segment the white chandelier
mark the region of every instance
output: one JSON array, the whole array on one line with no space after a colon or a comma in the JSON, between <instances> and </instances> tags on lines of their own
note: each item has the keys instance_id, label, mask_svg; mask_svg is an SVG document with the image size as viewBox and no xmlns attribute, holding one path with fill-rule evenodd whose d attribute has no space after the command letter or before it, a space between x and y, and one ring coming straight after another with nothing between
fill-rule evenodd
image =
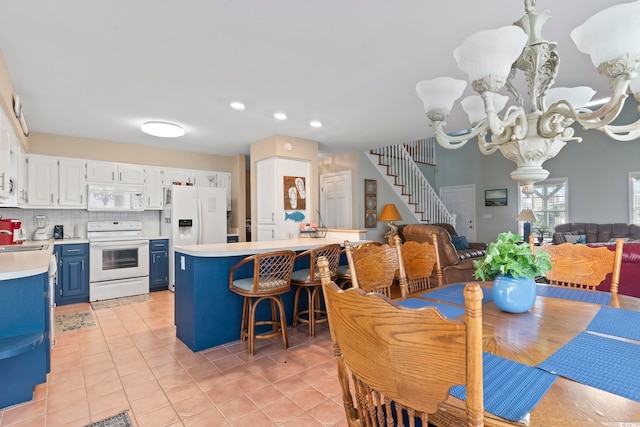
<instances>
[{"instance_id":1,"label":"white chandelier","mask_svg":"<svg viewBox=\"0 0 640 427\"><path fill-rule=\"evenodd\" d=\"M545 180L550 173L542 167L543 162L556 156L569 140L581 141L570 126L576 121L586 129L598 129L617 141L628 141L640 137L640 120L628 125L610 125L622 109L628 88L640 102L640 81L636 70L640 62L640 0L611 7L600 11L570 33L571 37L580 51L590 56L599 73L609 78L610 100L596 111L584 107L596 92L588 87L552 88L559 67L559 57L555 50L556 44L545 40L541 33L542 26L551 16L548 11L538 13L535 9L535 0L525 0L525 15L511 26L475 33L468 37L453 53L459 68L467 73L473 89L480 94L464 98L461 103L473 127L463 134L448 135L443 128L454 103L462 94L466 86L466 81L443 77L419 82L416 87L439 144L446 149L457 149L476 136L481 154L488 155L498 150L507 158L517 163L517 169L511 173L512 179L521 183L525 194L531 194L534 183ZM529 112L525 111L522 97L514 85L517 70L521 70L527 83L530 100ZM517 105L509 106L503 116L499 116L509 97L498 93L504 86L515 98Z\"/></svg>"}]
</instances>

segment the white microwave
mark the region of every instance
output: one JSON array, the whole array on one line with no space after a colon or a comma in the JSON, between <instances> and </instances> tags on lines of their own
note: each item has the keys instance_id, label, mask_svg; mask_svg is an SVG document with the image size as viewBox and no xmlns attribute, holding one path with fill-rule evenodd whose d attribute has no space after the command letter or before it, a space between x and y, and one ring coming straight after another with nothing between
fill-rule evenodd
<instances>
[{"instance_id":1,"label":"white microwave","mask_svg":"<svg viewBox=\"0 0 640 427\"><path fill-rule=\"evenodd\" d=\"M89 184L87 187L88 191L87 200L87 211L143 211L144 190L143 186L122 185L114 184Z\"/></svg>"}]
</instances>

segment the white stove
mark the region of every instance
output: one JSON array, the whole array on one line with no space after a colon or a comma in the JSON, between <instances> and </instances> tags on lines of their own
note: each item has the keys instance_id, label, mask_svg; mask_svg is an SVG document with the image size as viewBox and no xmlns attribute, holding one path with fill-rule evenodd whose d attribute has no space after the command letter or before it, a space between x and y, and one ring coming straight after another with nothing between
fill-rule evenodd
<instances>
[{"instance_id":1,"label":"white stove","mask_svg":"<svg viewBox=\"0 0 640 427\"><path fill-rule=\"evenodd\" d=\"M131 221L92 221L87 223L87 236L89 240L90 256L90 283L89 300L94 301L149 293L149 239L143 236L142 227L142 221Z\"/></svg>"}]
</instances>

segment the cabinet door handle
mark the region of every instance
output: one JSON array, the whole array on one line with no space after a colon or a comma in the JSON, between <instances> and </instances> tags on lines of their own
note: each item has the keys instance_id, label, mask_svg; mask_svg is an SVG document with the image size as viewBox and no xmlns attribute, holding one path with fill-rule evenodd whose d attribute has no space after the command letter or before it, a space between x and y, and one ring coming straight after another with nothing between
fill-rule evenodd
<instances>
[{"instance_id":1,"label":"cabinet door handle","mask_svg":"<svg viewBox=\"0 0 640 427\"><path fill-rule=\"evenodd\" d=\"M115 173L116 172L112 171L112 181L115 181Z\"/></svg>"},{"instance_id":2,"label":"cabinet door handle","mask_svg":"<svg viewBox=\"0 0 640 427\"><path fill-rule=\"evenodd\" d=\"M149 206L151 204L150 201L150 196L148 197L148 201L147 205Z\"/></svg>"},{"instance_id":3,"label":"cabinet door handle","mask_svg":"<svg viewBox=\"0 0 640 427\"><path fill-rule=\"evenodd\" d=\"M272 212L272 222L276 221L275 220L275 213Z\"/></svg>"},{"instance_id":4,"label":"cabinet door handle","mask_svg":"<svg viewBox=\"0 0 640 427\"><path fill-rule=\"evenodd\" d=\"M122 181L122 172L120 172L119 175L119 181Z\"/></svg>"},{"instance_id":5,"label":"cabinet door handle","mask_svg":"<svg viewBox=\"0 0 640 427\"><path fill-rule=\"evenodd\" d=\"M83 204L83 196L84 195L80 194L80 204Z\"/></svg>"},{"instance_id":6,"label":"cabinet door handle","mask_svg":"<svg viewBox=\"0 0 640 427\"><path fill-rule=\"evenodd\" d=\"M76 252L80 252L80 249L69 249L68 248L67 253Z\"/></svg>"},{"instance_id":7,"label":"cabinet door handle","mask_svg":"<svg viewBox=\"0 0 640 427\"><path fill-rule=\"evenodd\" d=\"M272 229L272 234L271 232L272 236L272 239L276 238L275 237L275 231L276 230Z\"/></svg>"},{"instance_id":8,"label":"cabinet door handle","mask_svg":"<svg viewBox=\"0 0 640 427\"><path fill-rule=\"evenodd\" d=\"M50 201L53 205L53 202L54 196L52 192L50 195Z\"/></svg>"},{"instance_id":9,"label":"cabinet door handle","mask_svg":"<svg viewBox=\"0 0 640 427\"><path fill-rule=\"evenodd\" d=\"M4 172L1 174L2 178L2 185L1 187L4 192L5 189L5 175L6 173Z\"/></svg>"},{"instance_id":10,"label":"cabinet door handle","mask_svg":"<svg viewBox=\"0 0 640 427\"><path fill-rule=\"evenodd\" d=\"M152 254L152 261L155 265L156 261L155 258L155 254Z\"/></svg>"},{"instance_id":11,"label":"cabinet door handle","mask_svg":"<svg viewBox=\"0 0 640 427\"><path fill-rule=\"evenodd\" d=\"M85 269L85 265L84 258L81 262L81 269L83 270Z\"/></svg>"}]
</instances>

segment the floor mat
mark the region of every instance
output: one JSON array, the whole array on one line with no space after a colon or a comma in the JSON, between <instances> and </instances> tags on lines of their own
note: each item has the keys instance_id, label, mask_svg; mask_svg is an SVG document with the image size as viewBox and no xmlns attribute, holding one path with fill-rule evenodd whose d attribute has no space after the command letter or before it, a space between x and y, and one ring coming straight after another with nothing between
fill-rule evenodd
<instances>
[{"instance_id":1,"label":"floor mat","mask_svg":"<svg viewBox=\"0 0 640 427\"><path fill-rule=\"evenodd\" d=\"M127 414L128 411L124 411L120 413L108 418L98 421L94 423L88 424L83 427L132 427L131 422Z\"/></svg>"},{"instance_id":2,"label":"floor mat","mask_svg":"<svg viewBox=\"0 0 640 427\"><path fill-rule=\"evenodd\" d=\"M78 312L78 313L58 315L54 317L55 332L60 333L95 326L95 323L91 312Z\"/></svg>"},{"instance_id":3,"label":"floor mat","mask_svg":"<svg viewBox=\"0 0 640 427\"><path fill-rule=\"evenodd\" d=\"M140 303L152 300L152 299L147 293L142 295L138 295L126 297L97 301L91 302L91 305L94 310L98 310L108 308L125 305L136 303Z\"/></svg>"}]
</instances>

